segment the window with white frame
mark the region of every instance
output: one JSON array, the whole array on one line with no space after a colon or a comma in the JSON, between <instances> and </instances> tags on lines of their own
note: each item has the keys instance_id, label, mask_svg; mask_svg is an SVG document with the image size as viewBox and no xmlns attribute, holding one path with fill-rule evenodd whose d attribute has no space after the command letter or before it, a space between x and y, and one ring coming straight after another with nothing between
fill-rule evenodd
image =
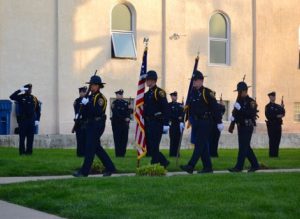
<instances>
[{"instance_id":1,"label":"window with white frame","mask_svg":"<svg viewBox=\"0 0 300 219\"><path fill-rule=\"evenodd\" d=\"M299 122L300 122L300 102L296 102L295 104L294 102L294 121Z\"/></svg>"},{"instance_id":2,"label":"window with white frame","mask_svg":"<svg viewBox=\"0 0 300 219\"><path fill-rule=\"evenodd\" d=\"M209 25L209 63L211 64L222 65L229 65L230 63L230 30L229 21L227 17L223 14L219 12L213 15L210 20Z\"/></svg>"},{"instance_id":3,"label":"window with white frame","mask_svg":"<svg viewBox=\"0 0 300 219\"><path fill-rule=\"evenodd\" d=\"M113 8L112 13L112 20L111 24L112 36L112 57L115 58L136 59L136 52L134 32L134 19L132 10L127 5L123 4L118 4Z\"/></svg>"}]
</instances>

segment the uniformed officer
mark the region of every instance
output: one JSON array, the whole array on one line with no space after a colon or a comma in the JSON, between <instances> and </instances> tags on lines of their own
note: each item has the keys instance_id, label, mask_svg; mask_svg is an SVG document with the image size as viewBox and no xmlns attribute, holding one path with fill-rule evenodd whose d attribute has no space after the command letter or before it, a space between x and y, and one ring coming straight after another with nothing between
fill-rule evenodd
<instances>
[{"instance_id":1,"label":"uniformed officer","mask_svg":"<svg viewBox=\"0 0 300 219\"><path fill-rule=\"evenodd\" d=\"M35 129L39 124L41 113L40 105L38 100L32 93L32 84L28 84L22 87L11 95L10 99L17 102L19 105L19 116L18 120L19 126L19 155L31 155L32 153L34 137L34 133ZM26 149L25 146L25 138L26 140Z\"/></svg>"},{"instance_id":2,"label":"uniformed officer","mask_svg":"<svg viewBox=\"0 0 300 219\"><path fill-rule=\"evenodd\" d=\"M85 126L81 115L81 118L78 118L82 106L81 102L84 97L85 96L87 91L87 87L85 86L79 88L79 97L75 100L73 105L75 114L75 120L79 119L78 120L78 124L75 131L76 132L77 150L77 156L79 157L83 157L84 155L85 148L84 146L86 138L85 133Z\"/></svg>"},{"instance_id":3,"label":"uniformed officer","mask_svg":"<svg viewBox=\"0 0 300 219\"><path fill-rule=\"evenodd\" d=\"M234 105L234 109L232 113L231 120L237 124L238 138L239 149L238 154L237 162L234 167L229 169L230 172L241 172L244 166L244 162L247 157L250 162L251 166L248 172L254 172L259 169L259 165L256 157L251 147L250 148L251 139L256 122L257 114L257 105L255 100L248 96L248 87L246 83L242 81L237 84L237 88L238 96L237 100Z\"/></svg>"},{"instance_id":4,"label":"uniformed officer","mask_svg":"<svg viewBox=\"0 0 300 219\"><path fill-rule=\"evenodd\" d=\"M128 139L129 126L130 118L130 113L129 104L125 99L124 101L123 95L124 91L122 89L115 92L116 96L116 100L112 103L111 107L112 113L111 121L112 125L113 135L115 147L115 153L116 157L123 157L125 156Z\"/></svg>"},{"instance_id":5,"label":"uniformed officer","mask_svg":"<svg viewBox=\"0 0 300 219\"><path fill-rule=\"evenodd\" d=\"M159 88L156 84L157 80L157 73L152 70L147 72L146 83L149 88L149 90L145 93L144 98L144 112L143 116L145 121L145 130L147 150L151 153L149 153L152 158L151 160L151 164L155 164L158 163L166 168L169 164L169 161L165 157L159 150L159 146L163 133L167 133L169 129L169 114L168 103L166 97L166 93L163 89Z\"/></svg>"},{"instance_id":6,"label":"uniformed officer","mask_svg":"<svg viewBox=\"0 0 300 219\"><path fill-rule=\"evenodd\" d=\"M218 107L214 92L208 88L203 86L204 76L200 71L195 71L192 78L193 82L193 89L189 97L187 102L189 114L189 119L192 126L193 134L192 138L195 145L192 157L191 158L187 165L180 165L181 169L191 174L192 174L195 167L200 157L202 158L203 169L197 173L209 173L213 172L212 165L209 152L209 139L211 132L213 121L215 121L220 132L225 128L222 122L222 117Z\"/></svg>"},{"instance_id":7,"label":"uniformed officer","mask_svg":"<svg viewBox=\"0 0 300 219\"><path fill-rule=\"evenodd\" d=\"M280 105L275 103L276 99L276 92L272 92L268 94L270 101L266 106L265 109L265 115L267 119L267 121L266 121L269 139L269 156L272 157L278 157L279 147L281 138L282 130L282 119L285 115L285 111L283 103Z\"/></svg>"},{"instance_id":8,"label":"uniformed officer","mask_svg":"<svg viewBox=\"0 0 300 219\"><path fill-rule=\"evenodd\" d=\"M183 115L184 117L183 106L183 105L177 102L177 93L176 91L172 93L170 93L170 94L172 101L168 104L169 108L170 116L170 133L169 131L170 143L169 156L172 157L176 157L177 155L178 149L180 142L180 137L184 128Z\"/></svg>"},{"instance_id":9,"label":"uniformed officer","mask_svg":"<svg viewBox=\"0 0 300 219\"><path fill-rule=\"evenodd\" d=\"M88 176L90 169L94 159L95 153L103 164L105 169L103 176L110 176L116 170L114 165L112 161L101 145L100 139L103 133L105 128L106 117L105 110L106 112L107 101L104 95L100 92L100 88L104 88L104 84L99 76L96 75L91 77L90 82L86 82L90 85L91 94L86 98L82 98L81 104L83 105L82 109L82 113L83 119L86 123L86 141L85 148L86 146L84 162L81 169L77 172L72 175L76 177Z\"/></svg>"},{"instance_id":10,"label":"uniformed officer","mask_svg":"<svg viewBox=\"0 0 300 219\"><path fill-rule=\"evenodd\" d=\"M211 134L210 139L210 156L213 157L218 157L218 146L221 133L218 128L216 122L213 122ZM220 102L218 104L218 108L222 116L224 115L225 111L225 106L222 100L220 100Z\"/></svg>"}]
</instances>

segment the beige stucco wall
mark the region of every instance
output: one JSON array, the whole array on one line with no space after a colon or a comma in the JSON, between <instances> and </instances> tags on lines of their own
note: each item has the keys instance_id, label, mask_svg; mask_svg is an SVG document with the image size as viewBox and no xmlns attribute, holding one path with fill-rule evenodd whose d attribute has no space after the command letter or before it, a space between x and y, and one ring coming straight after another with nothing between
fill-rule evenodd
<instances>
[{"instance_id":1,"label":"beige stucco wall","mask_svg":"<svg viewBox=\"0 0 300 219\"><path fill-rule=\"evenodd\" d=\"M205 85L216 91L218 96L223 92L223 99L230 100L231 106L236 97L234 90L237 82L246 74L246 82L254 86L250 93L256 95L261 111L260 123L264 121L263 110L267 100L265 94L274 89L285 96L288 111L284 129L288 131L299 131L299 125L292 122L293 112L293 102L300 101L296 91L299 86L299 70L297 70L297 32L300 22L298 14L299 6L298 0L291 0L284 3L278 0L271 1L263 0L256 1L250 0L134 0L127 1L109 0L43 0L39 1L27 0L0 0L0 99L7 99L10 94L24 84L30 82L34 83L34 93L43 101L43 108L41 126L41 134L69 133L73 124L73 102L77 95L77 88L85 83L96 69L107 84L103 91L107 98L114 97L114 91L121 88L125 90L125 97L135 97L142 56L144 47L143 40L144 36L150 37L148 63L148 69L155 69L159 74L159 83L169 93L175 90L179 91L179 100L186 94L198 47L200 52L199 70L209 77L205 79ZM111 59L111 11L116 4L125 2L135 11L137 60ZM208 62L208 47L209 19L215 11L224 12L230 20L230 38L231 46L229 66L211 66ZM186 35L177 40L168 39L174 33ZM284 72L286 82L282 84L282 72ZM253 27L253 17L256 13L256 22ZM106 133L111 132L109 121ZM254 3L256 3L256 10L252 10ZM257 46L253 48L255 40ZM256 24L257 30L253 32Z\"/></svg>"},{"instance_id":2,"label":"beige stucco wall","mask_svg":"<svg viewBox=\"0 0 300 219\"><path fill-rule=\"evenodd\" d=\"M258 103L262 112L264 112L264 105L268 102L268 98L266 94L273 90L277 92L277 102L280 102L282 94L285 100L286 112L287 110L283 128L288 132L300 132L300 123L296 123L293 121L294 111L294 102L300 102L300 95L298 91L300 86L300 71L298 68L298 31L300 23L300 18L299 14L300 10L300 4L298 0L281 1L277 0L270 1L266 0L257 0L257 50L256 54L257 64L257 83ZM264 120L264 115L261 115L261 120Z\"/></svg>"}]
</instances>

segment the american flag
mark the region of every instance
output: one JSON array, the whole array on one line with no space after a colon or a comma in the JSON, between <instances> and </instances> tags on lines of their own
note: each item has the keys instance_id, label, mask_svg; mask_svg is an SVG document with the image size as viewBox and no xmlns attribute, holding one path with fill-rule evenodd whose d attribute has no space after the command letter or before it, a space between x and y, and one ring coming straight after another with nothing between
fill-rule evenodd
<instances>
[{"instance_id":1,"label":"american flag","mask_svg":"<svg viewBox=\"0 0 300 219\"><path fill-rule=\"evenodd\" d=\"M143 115L145 86L146 77L147 71L147 46L144 51L143 58L140 75L138 85L137 95L136 99L134 115L136 122L137 122L136 126L135 139L137 146L138 160L142 158L146 153L147 151L146 146L145 133L145 129Z\"/></svg>"}]
</instances>

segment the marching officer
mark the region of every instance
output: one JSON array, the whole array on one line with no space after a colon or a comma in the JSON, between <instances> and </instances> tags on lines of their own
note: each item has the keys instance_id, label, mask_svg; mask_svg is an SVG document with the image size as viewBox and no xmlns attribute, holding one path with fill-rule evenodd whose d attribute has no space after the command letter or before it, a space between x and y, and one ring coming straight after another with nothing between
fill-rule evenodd
<instances>
[{"instance_id":1,"label":"marching officer","mask_svg":"<svg viewBox=\"0 0 300 219\"><path fill-rule=\"evenodd\" d=\"M167 133L169 129L169 114L168 103L166 97L166 92L160 88L156 85L157 81L157 73L152 70L147 72L146 83L149 88L149 90L145 93L144 98L144 112L143 116L145 121L145 131L147 150L152 159L151 160L151 164L155 164L158 163L166 168L169 164L169 161L165 157L159 150L159 147L162 136L163 133Z\"/></svg>"},{"instance_id":2,"label":"marching officer","mask_svg":"<svg viewBox=\"0 0 300 219\"><path fill-rule=\"evenodd\" d=\"M191 158L187 165L180 165L181 169L191 174L192 174L195 167L200 157L202 158L203 169L197 173L213 173L212 165L209 152L209 139L211 132L213 121L215 121L220 132L225 128L222 122L222 117L218 107L214 92L208 88L203 86L204 76L200 71L195 71L192 78L193 82L193 89L189 97L187 102L189 114L189 119L192 126L192 134L193 142L195 145L192 157Z\"/></svg>"},{"instance_id":3,"label":"marching officer","mask_svg":"<svg viewBox=\"0 0 300 219\"><path fill-rule=\"evenodd\" d=\"M266 121L269 139L269 156L272 157L278 157L279 147L281 138L282 130L282 119L285 115L285 111L283 103L280 105L275 103L276 99L276 92L272 92L268 94L270 101L266 106L265 109L265 115L267 119L267 121Z\"/></svg>"},{"instance_id":4,"label":"marching officer","mask_svg":"<svg viewBox=\"0 0 300 219\"><path fill-rule=\"evenodd\" d=\"M177 155L178 149L180 142L180 137L184 128L183 115L184 117L183 106L183 105L177 102L177 93L176 91L172 93L170 93L170 95L172 100L173 101L168 104L169 108L170 116L170 132L169 130L170 143L169 156L172 157L176 157Z\"/></svg>"},{"instance_id":5,"label":"marching officer","mask_svg":"<svg viewBox=\"0 0 300 219\"><path fill-rule=\"evenodd\" d=\"M218 146L221 133L218 128L216 122L213 122L213 124L210 139L210 156L213 157L218 157ZM222 116L224 115L225 111L225 107L222 98L218 104L218 108Z\"/></svg>"},{"instance_id":6,"label":"marching officer","mask_svg":"<svg viewBox=\"0 0 300 219\"><path fill-rule=\"evenodd\" d=\"M248 172L254 172L259 169L259 165L256 157L251 147L250 148L251 139L253 132L255 124L256 126L257 110L257 105L255 100L248 96L248 85L243 81L237 84L238 98L234 105L234 109L231 117L231 121L237 123L238 138L239 148L237 162L233 168L227 169L231 172L241 172L244 166L244 162L247 157L250 162L251 166Z\"/></svg>"},{"instance_id":7,"label":"marching officer","mask_svg":"<svg viewBox=\"0 0 300 219\"><path fill-rule=\"evenodd\" d=\"M35 129L39 124L41 113L40 103L36 97L32 93L32 84L28 84L13 93L10 97L10 99L17 102L19 106L19 116L18 120L19 126L19 155L31 155L32 153L34 137L34 133ZM25 138L26 140L26 149L25 146Z\"/></svg>"},{"instance_id":8,"label":"marching officer","mask_svg":"<svg viewBox=\"0 0 300 219\"><path fill-rule=\"evenodd\" d=\"M104 88L104 84L99 76L93 75L88 83L90 87L91 93L87 98L82 98L81 104L83 105L82 112L83 119L86 123L86 139L85 148L86 146L84 162L81 168L78 172L74 173L73 176L78 177L84 177L88 176L92 164L94 159L95 153L101 161L105 167L105 172L104 170L103 176L110 176L116 170L114 165L112 161L101 145L100 139L103 133L105 128L106 117L105 110L106 112L107 101L104 95L100 92L100 88Z\"/></svg>"},{"instance_id":9,"label":"marching officer","mask_svg":"<svg viewBox=\"0 0 300 219\"><path fill-rule=\"evenodd\" d=\"M116 157L123 157L125 156L128 139L129 126L130 118L130 113L129 104L125 99L124 101L123 95L124 91L122 89L120 90L115 92L116 96L116 100L111 104L112 114L111 121L112 125L113 135L115 147L115 153Z\"/></svg>"},{"instance_id":10,"label":"marching officer","mask_svg":"<svg viewBox=\"0 0 300 219\"><path fill-rule=\"evenodd\" d=\"M79 114L80 111L82 106L81 102L84 97L85 96L87 91L87 87L85 86L79 88L79 97L75 100L73 105L75 114L75 120L78 119L79 119L78 125L74 131L76 132L77 150L77 156L79 157L83 157L84 155L85 148L84 146L86 138L85 135L85 128L84 123L81 115L81 118L78 118Z\"/></svg>"}]
</instances>

